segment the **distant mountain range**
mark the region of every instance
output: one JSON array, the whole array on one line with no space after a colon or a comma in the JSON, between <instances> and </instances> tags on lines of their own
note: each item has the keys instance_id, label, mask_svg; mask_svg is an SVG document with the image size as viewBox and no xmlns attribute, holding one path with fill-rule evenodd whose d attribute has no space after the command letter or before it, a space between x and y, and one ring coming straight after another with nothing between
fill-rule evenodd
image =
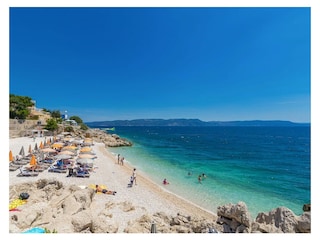
<instances>
[{"instance_id":1,"label":"distant mountain range","mask_svg":"<svg viewBox=\"0 0 320 240\"><path fill-rule=\"evenodd\" d=\"M85 124L90 127L106 127L129 126L192 126L196 127L217 126L254 126L256 127L263 126L310 126L310 123L295 123L290 121L272 120L268 121L260 120L236 121L204 121L197 119L138 119L134 120L124 120L104 121L86 122Z\"/></svg>"}]
</instances>

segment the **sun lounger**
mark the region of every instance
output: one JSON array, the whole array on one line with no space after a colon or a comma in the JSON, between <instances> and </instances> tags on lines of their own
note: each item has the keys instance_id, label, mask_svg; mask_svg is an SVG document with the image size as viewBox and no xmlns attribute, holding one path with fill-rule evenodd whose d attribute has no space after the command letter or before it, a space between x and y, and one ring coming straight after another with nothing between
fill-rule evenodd
<instances>
[{"instance_id":1,"label":"sun lounger","mask_svg":"<svg viewBox=\"0 0 320 240\"><path fill-rule=\"evenodd\" d=\"M18 165L10 165L9 167L9 171L15 171L21 167Z\"/></svg>"},{"instance_id":2,"label":"sun lounger","mask_svg":"<svg viewBox=\"0 0 320 240\"><path fill-rule=\"evenodd\" d=\"M30 161L20 160L16 160L12 162L12 163L16 165L21 165L19 166L24 165L25 165L29 163L31 161L29 160Z\"/></svg>"},{"instance_id":3,"label":"sun lounger","mask_svg":"<svg viewBox=\"0 0 320 240\"><path fill-rule=\"evenodd\" d=\"M78 170L75 172L75 176L78 177L90 177L90 173L87 171L78 171Z\"/></svg>"},{"instance_id":4,"label":"sun lounger","mask_svg":"<svg viewBox=\"0 0 320 240\"><path fill-rule=\"evenodd\" d=\"M20 177L24 176L25 177L34 177L39 175L39 173L37 172L27 171L20 168L20 173L16 176Z\"/></svg>"},{"instance_id":5,"label":"sun lounger","mask_svg":"<svg viewBox=\"0 0 320 240\"><path fill-rule=\"evenodd\" d=\"M67 169L63 169L52 167L51 166L48 170L48 172L63 173L67 173Z\"/></svg>"}]
</instances>

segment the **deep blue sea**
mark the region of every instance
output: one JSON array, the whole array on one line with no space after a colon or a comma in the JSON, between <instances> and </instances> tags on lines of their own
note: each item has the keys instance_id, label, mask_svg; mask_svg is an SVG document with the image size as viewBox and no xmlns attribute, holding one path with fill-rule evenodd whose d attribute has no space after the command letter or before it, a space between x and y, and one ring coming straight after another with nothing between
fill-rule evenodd
<instances>
[{"instance_id":1,"label":"deep blue sea","mask_svg":"<svg viewBox=\"0 0 320 240\"><path fill-rule=\"evenodd\" d=\"M311 189L310 184L311 180L310 127L116 127L114 133L133 142L133 147L109 148L115 154L120 153L127 161L154 181L168 190L204 208L216 213L219 205L230 203L245 202L253 219L261 212L267 212L280 206L289 207L297 216L302 213L303 204L311 202ZM198 183L198 175L204 173L207 177ZM163 186L162 181L165 177L171 184ZM188 172L192 173L191 177Z\"/></svg>"}]
</instances>

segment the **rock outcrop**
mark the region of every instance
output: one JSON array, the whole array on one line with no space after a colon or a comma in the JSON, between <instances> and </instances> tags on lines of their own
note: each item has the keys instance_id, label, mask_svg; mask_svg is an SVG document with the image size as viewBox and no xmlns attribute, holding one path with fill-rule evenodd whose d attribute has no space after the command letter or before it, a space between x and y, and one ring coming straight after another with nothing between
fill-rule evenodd
<instances>
[{"instance_id":1,"label":"rock outcrop","mask_svg":"<svg viewBox=\"0 0 320 240\"><path fill-rule=\"evenodd\" d=\"M33 183L27 183L11 186L9 190L10 201L19 198L20 192L28 192L30 196L26 204L19 206L19 211L10 211L9 217L10 225L9 233L20 233L29 228L40 227L61 233L150 233L153 223L157 233L214 233L218 232L223 233L311 233L311 212L305 212L300 216L296 216L291 210L284 207L277 208L267 213L259 213L255 220L250 220L252 219L245 203L241 202L234 204L228 204L218 207L217 212L218 218L216 221L212 219L208 219L196 216L188 216L178 213L173 217L162 212L158 212L151 214L145 211L138 214L137 210L142 207L134 206L130 201L118 202L109 201L104 204L96 202L96 194L94 190L90 188L82 188L75 185L64 186L61 182L55 180L45 179L41 179ZM123 222L123 219L116 219L113 215L115 209L116 213L120 211L124 214L136 214L136 218L127 222Z\"/></svg>"},{"instance_id":2,"label":"rock outcrop","mask_svg":"<svg viewBox=\"0 0 320 240\"><path fill-rule=\"evenodd\" d=\"M113 147L128 146L132 146L131 142L115 134L110 134L102 130L98 129L90 129L86 130L74 129L74 132L72 133L71 134L77 137L79 137L83 139L87 137L89 137L93 139L93 141L104 143L106 147Z\"/></svg>"},{"instance_id":3,"label":"rock outcrop","mask_svg":"<svg viewBox=\"0 0 320 240\"><path fill-rule=\"evenodd\" d=\"M110 201L104 204L95 201L96 192L90 188L83 189L75 185L63 186L60 181L45 179L41 179L34 183L26 183L18 185L10 186L10 200L18 199L20 192L28 192L30 196L24 205L19 206L19 211L9 211L10 223L9 233L19 233L31 228L40 227L61 233L119 233L119 229L120 224L126 224L121 232L128 233L150 233L152 223L156 224L157 233L205 233L217 226L214 220L182 215L178 213L176 216L170 216L162 212L151 214L145 212L130 221L123 223L123 219L115 219L112 213L112 210L121 211L125 214L136 214L137 208L127 201L123 202L114 202Z\"/></svg>"},{"instance_id":4,"label":"rock outcrop","mask_svg":"<svg viewBox=\"0 0 320 240\"><path fill-rule=\"evenodd\" d=\"M236 204L229 204L218 207L218 211L217 213L219 217L217 222L223 226L223 232L230 233L311 233L311 212L305 212L300 216L296 216L290 209L283 207L279 207L267 213L259 213L255 220L256 221L251 221L250 215L246 205L243 201Z\"/></svg>"}]
</instances>

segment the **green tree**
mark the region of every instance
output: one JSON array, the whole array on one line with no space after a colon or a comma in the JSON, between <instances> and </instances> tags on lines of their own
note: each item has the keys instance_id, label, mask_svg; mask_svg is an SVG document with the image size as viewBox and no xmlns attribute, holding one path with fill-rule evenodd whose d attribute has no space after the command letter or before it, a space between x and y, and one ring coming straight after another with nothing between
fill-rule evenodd
<instances>
[{"instance_id":1,"label":"green tree","mask_svg":"<svg viewBox=\"0 0 320 240\"><path fill-rule=\"evenodd\" d=\"M59 110L53 110L55 111L51 111L51 117L54 118L61 118L61 114Z\"/></svg>"},{"instance_id":2,"label":"green tree","mask_svg":"<svg viewBox=\"0 0 320 240\"><path fill-rule=\"evenodd\" d=\"M30 114L30 109L28 108L34 106L34 103L33 103L31 98L26 96L20 96L12 94L10 94L9 99L9 115L10 119L18 118L19 119L26 119L29 114Z\"/></svg>"},{"instance_id":3,"label":"green tree","mask_svg":"<svg viewBox=\"0 0 320 240\"><path fill-rule=\"evenodd\" d=\"M46 126L44 128L50 131L54 131L58 129L58 125L56 120L52 118L50 119L48 119L46 123Z\"/></svg>"},{"instance_id":4,"label":"green tree","mask_svg":"<svg viewBox=\"0 0 320 240\"><path fill-rule=\"evenodd\" d=\"M68 119L76 121L78 125L79 123L79 125L84 122L82 120L80 117L76 116L72 116Z\"/></svg>"}]
</instances>

